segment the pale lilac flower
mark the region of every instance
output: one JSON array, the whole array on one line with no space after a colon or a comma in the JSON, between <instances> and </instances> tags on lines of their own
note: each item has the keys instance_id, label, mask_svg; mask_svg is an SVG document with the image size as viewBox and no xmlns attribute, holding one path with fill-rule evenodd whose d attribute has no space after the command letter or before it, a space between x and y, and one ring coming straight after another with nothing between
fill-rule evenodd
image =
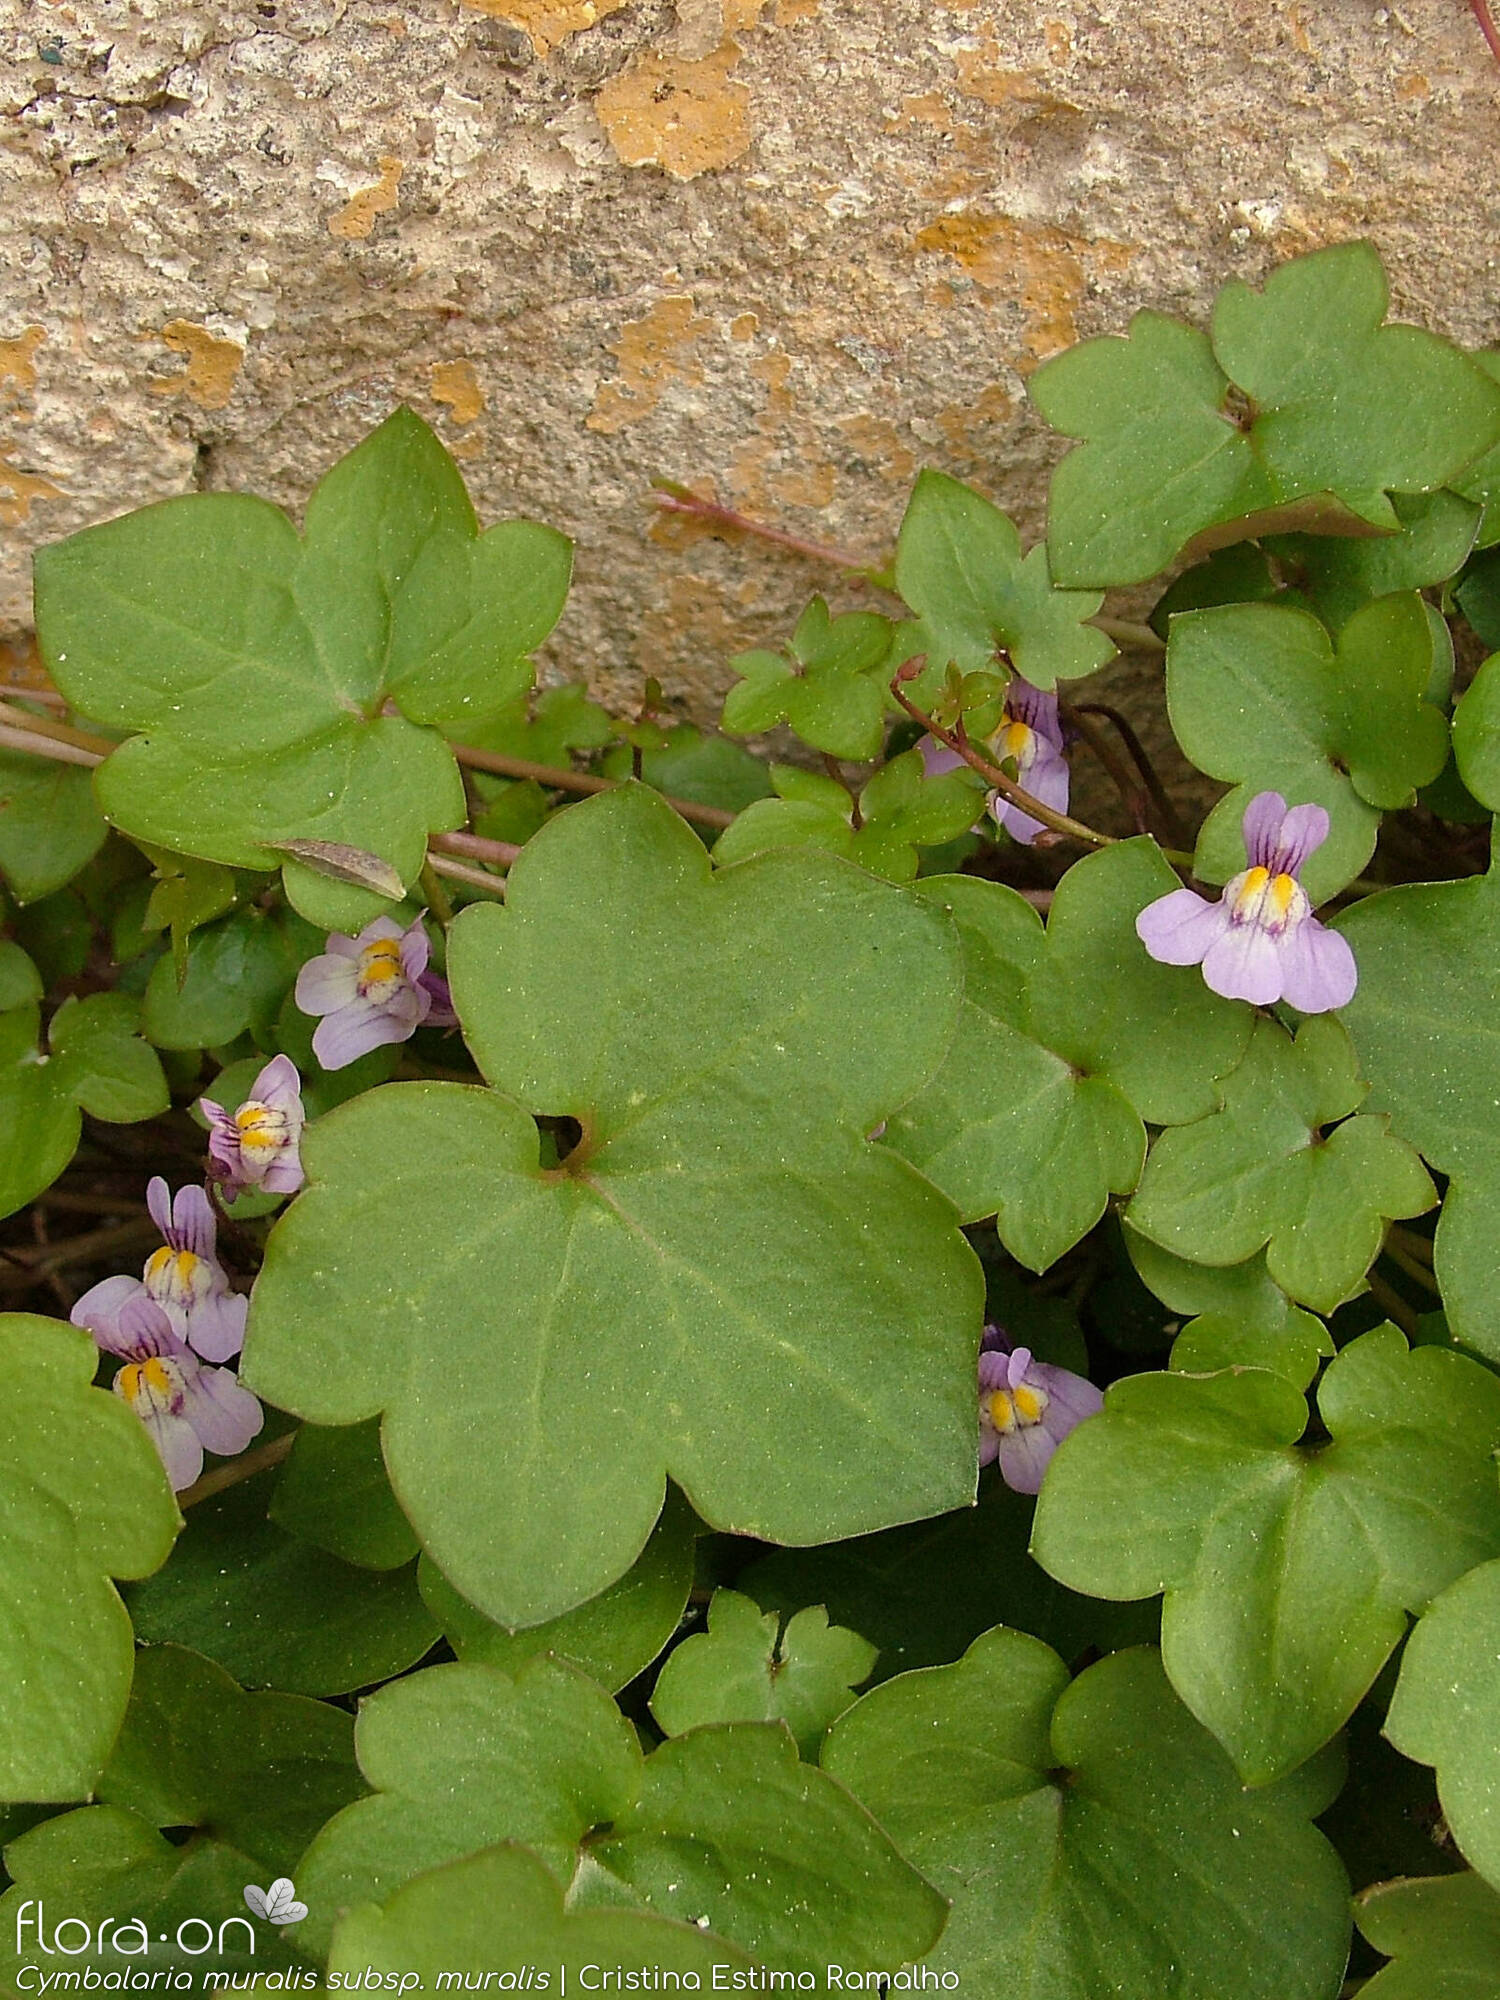
<instances>
[{"instance_id":1,"label":"pale lilac flower","mask_svg":"<svg viewBox=\"0 0 1500 2000\"><path fill-rule=\"evenodd\" d=\"M1136 919L1136 932L1153 959L1172 965L1201 964L1206 985L1222 996L1264 1005L1283 999L1305 1015L1341 1008L1354 996L1358 973L1348 941L1319 923L1298 877L1308 858L1327 838L1330 820L1325 809L1310 803L1288 809L1281 794L1263 791L1250 801L1242 823L1249 866L1229 880L1216 904L1185 888L1173 891L1146 907Z\"/></svg>"},{"instance_id":2,"label":"pale lilac flower","mask_svg":"<svg viewBox=\"0 0 1500 2000\"><path fill-rule=\"evenodd\" d=\"M210 1362L224 1362L238 1353L243 1345L248 1299L231 1291L227 1275L216 1257L216 1222L208 1195L201 1186L184 1187L171 1202L166 1180L155 1176L147 1187L148 1209L167 1243L146 1261L142 1281L123 1275L106 1279L86 1293L73 1309L72 1318L79 1325L113 1324L116 1316L130 1300L145 1296L164 1311L175 1336Z\"/></svg>"},{"instance_id":3,"label":"pale lilac flower","mask_svg":"<svg viewBox=\"0 0 1500 2000\"><path fill-rule=\"evenodd\" d=\"M979 1460L981 1467L999 1459L1001 1478L1015 1491L1032 1495L1040 1491L1043 1475L1058 1444L1082 1421L1098 1413L1104 1401L1101 1392L1088 1380L1060 1367L1035 1361L1029 1348L1013 1347L1002 1329L992 1323L984 1331L978 1363L980 1437Z\"/></svg>"},{"instance_id":4,"label":"pale lilac flower","mask_svg":"<svg viewBox=\"0 0 1500 2000\"><path fill-rule=\"evenodd\" d=\"M211 1098L201 1098L198 1105L210 1123L209 1152L215 1178L221 1181L230 1200L247 1189L258 1188L269 1194L291 1194L301 1187L304 1177L300 1159L300 1137L304 1121L299 1072L284 1053L263 1067L252 1084L249 1096L232 1114Z\"/></svg>"},{"instance_id":5,"label":"pale lilac flower","mask_svg":"<svg viewBox=\"0 0 1500 2000\"><path fill-rule=\"evenodd\" d=\"M240 1453L262 1428L264 1417L259 1400L227 1369L205 1366L177 1335L166 1312L140 1288L108 1309L88 1306L102 1286L73 1307L73 1322L88 1329L100 1348L123 1359L112 1386L146 1427L176 1492L192 1485L202 1471L204 1448L226 1458Z\"/></svg>"},{"instance_id":6,"label":"pale lilac flower","mask_svg":"<svg viewBox=\"0 0 1500 2000\"><path fill-rule=\"evenodd\" d=\"M451 1016L445 993L436 996L426 977L430 945L420 918L405 930L390 917L378 917L355 937L335 934L327 938L327 951L303 965L294 988L297 1006L307 1014L323 1016L312 1040L313 1051L326 1071L343 1068L378 1046L407 1040L433 1012L435 1002Z\"/></svg>"},{"instance_id":7,"label":"pale lilac flower","mask_svg":"<svg viewBox=\"0 0 1500 2000\"><path fill-rule=\"evenodd\" d=\"M1018 675L1013 675L1007 688L1001 722L984 744L993 761L1014 763L1017 784L1058 813L1064 813L1069 803L1069 774L1056 695L1038 689ZM998 825L1004 828L1019 844L1030 845L1043 829L1041 822L995 792L989 799L989 810ZM925 774L932 778L963 767L964 761L957 753L929 735L920 742Z\"/></svg>"}]
</instances>

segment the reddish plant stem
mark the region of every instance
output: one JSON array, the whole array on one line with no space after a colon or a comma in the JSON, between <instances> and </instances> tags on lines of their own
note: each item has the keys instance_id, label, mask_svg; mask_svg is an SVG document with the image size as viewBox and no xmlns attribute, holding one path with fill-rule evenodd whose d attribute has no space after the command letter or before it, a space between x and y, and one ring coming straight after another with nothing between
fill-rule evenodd
<instances>
[{"instance_id":1,"label":"reddish plant stem","mask_svg":"<svg viewBox=\"0 0 1500 2000\"><path fill-rule=\"evenodd\" d=\"M510 867L522 852L518 844L489 839L465 832L452 832L431 836L430 847L443 853L485 862L501 867Z\"/></svg>"},{"instance_id":2,"label":"reddish plant stem","mask_svg":"<svg viewBox=\"0 0 1500 2000\"><path fill-rule=\"evenodd\" d=\"M1003 771L975 750L961 730L955 732L943 728L909 700L898 681L892 681L890 691L902 709L928 733L951 749L983 777L994 790L1052 831L1094 848L1102 848L1115 843L1115 839L1054 810L1021 787Z\"/></svg>"},{"instance_id":3,"label":"reddish plant stem","mask_svg":"<svg viewBox=\"0 0 1500 2000\"><path fill-rule=\"evenodd\" d=\"M811 560L846 569L869 578L876 574L877 566L856 554L833 545L807 540L712 501L672 482L658 482L650 493L651 502L665 512L679 513L697 519L706 525L738 532L786 549Z\"/></svg>"},{"instance_id":4,"label":"reddish plant stem","mask_svg":"<svg viewBox=\"0 0 1500 2000\"><path fill-rule=\"evenodd\" d=\"M183 1510L281 1463L291 1453L299 1428L293 1428L252 1451L248 1451L207 1473L177 1496L178 1510Z\"/></svg>"},{"instance_id":5,"label":"reddish plant stem","mask_svg":"<svg viewBox=\"0 0 1500 2000\"><path fill-rule=\"evenodd\" d=\"M1167 840L1185 847L1189 837L1133 726L1123 714L1108 703L1091 702L1078 704L1070 713L1097 715L1110 722L1124 743L1157 811L1160 829Z\"/></svg>"},{"instance_id":6,"label":"reddish plant stem","mask_svg":"<svg viewBox=\"0 0 1500 2000\"><path fill-rule=\"evenodd\" d=\"M1470 8L1494 57L1500 62L1500 30L1496 24L1486 0L1469 0Z\"/></svg>"},{"instance_id":7,"label":"reddish plant stem","mask_svg":"<svg viewBox=\"0 0 1500 2000\"><path fill-rule=\"evenodd\" d=\"M504 879L493 873L437 853L429 852L426 864L436 875L484 890L495 896L503 899L505 891Z\"/></svg>"},{"instance_id":8,"label":"reddish plant stem","mask_svg":"<svg viewBox=\"0 0 1500 2000\"><path fill-rule=\"evenodd\" d=\"M548 789L570 790L587 796L615 789L623 781L541 764L460 744L451 744L451 748L460 765L517 779L531 779ZM668 795L667 802L683 819L721 829L733 822L734 814Z\"/></svg>"}]
</instances>

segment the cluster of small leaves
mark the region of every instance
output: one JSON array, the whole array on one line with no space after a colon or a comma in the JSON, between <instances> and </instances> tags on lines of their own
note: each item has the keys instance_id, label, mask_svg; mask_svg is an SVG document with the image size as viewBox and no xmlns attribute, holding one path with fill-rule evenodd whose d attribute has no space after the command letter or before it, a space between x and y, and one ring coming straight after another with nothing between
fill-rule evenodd
<instances>
[{"instance_id":1,"label":"cluster of small leaves","mask_svg":"<svg viewBox=\"0 0 1500 2000\"><path fill-rule=\"evenodd\" d=\"M533 664L563 611L572 552L552 530L513 520L481 532L455 465L416 417L399 411L326 475L300 523L247 495L192 495L74 535L37 561L40 677L8 692L0 796L0 1475L9 1531L0 1554L0 1988L22 1991L57 1919L137 1928L146 1968L376 1979L612 1966L702 1982L898 1969L1036 2000L1336 2000L1351 1964L1373 2000L1500 1992L1500 892L1485 841L1500 789L1499 361L1386 320L1385 276L1369 246L1345 245L1223 291L1206 331L1152 312L1041 367L1031 393L1070 449L1033 547L985 496L935 470L917 478L890 563L809 604L788 641L736 656L719 731L685 722L653 681L625 716ZM174 1497L118 1362L65 1317L84 1291L152 1251L144 1182L205 1179L207 1098L234 1114L276 1057L299 1073L301 1190L221 1189L218 1257L251 1302L240 1379L267 1407L256 1444ZM1168 963L1137 920L1190 884L1225 923L1262 923L1260 896L1348 941L1358 983L1337 1013L1250 1004L1210 965ZM420 1024L327 1068L298 976L337 934L389 917L431 950ZM998 1432L1043 1423L1061 1370L1105 1390L1102 1410L1051 1429L1039 1496L1017 1490ZM1258 880L1242 822L1265 793L1327 814L1327 839ZM1156 579L1149 625L1110 616L1105 590ZM245 1887L293 1882L302 1917L273 1924Z\"/></svg>"}]
</instances>

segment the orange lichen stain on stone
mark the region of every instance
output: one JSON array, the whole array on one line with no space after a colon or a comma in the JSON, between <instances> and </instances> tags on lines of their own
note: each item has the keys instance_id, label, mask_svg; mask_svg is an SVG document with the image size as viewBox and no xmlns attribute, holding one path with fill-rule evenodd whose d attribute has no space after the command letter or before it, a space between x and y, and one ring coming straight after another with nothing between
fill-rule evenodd
<instances>
[{"instance_id":1,"label":"orange lichen stain on stone","mask_svg":"<svg viewBox=\"0 0 1500 2000\"><path fill-rule=\"evenodd\" d=\"M479 385L473 363L467 359L460 359L432 364L430 368L430 392L433 400L448 407L454 422L460 425L472 424L486 408L486 399Z\"/></svg>"},{"instance_id":2,"label":"orange lichen stain on stone","mask_svg":"<svg viewBox=\"0 0 1500 2000\"><path fill-rule=\"evenodd\" d=\"M1287 12L1287 19L1293 45L1301 53L1310 55L1317 53L1308 28L1304 11L1301 6L1292 5Z\"/></svg>"},{"instance_id":3,"label":"orange lichen stain on stone","mask_svg":"<svg viewBox=\"0 0 1500 2000\"><path fill-rule=\"evenodd\" d=\"M800 417L791 383L792 357L780 349L752 360L750 374L766 386L766 401L753 420L753 434L740 440L732 454L726 482L734 505L751 514L774 514L782 506L823 508L833 499L837 471L827 459L807 456L807 422Z\"/></svg>"},{"instance_id":4,"label":"orange lichen stain on stone","mask_svg":"<svg viewBox=\"0 0 1500 2000\"><path fill-rule=\"evenodd\" d=\"M599 385L586 427L612 435L645 417L656 408L666 387L674 380L692 383L701 380L702 371L694 353L696 342L714 326L711 320L696 315L691 295L670 295L659 300L642 319L624 323L616 341L605 344L620 364L617 376Z\"/></svg>"},{"instance_id":5,"label":"orange lichen stain on stone","mask_svg":"<svg viewBox=\"0 0 1500 2000\"><path fill-rule=\"evenodd\" d=\"M890 421L866 413L839 419L839 425L860 457L872 461L892 482L903 483L916 471L916 457Z\"/></svg>"},{"instance_id":6,"label":"orange lichen stain on stone","mask_svg":"<svg viewBox=\"0 0 1500 2000\"><path fill-rule=\"evenodd\" d=\"M1135 253L1133 247L1106 239L1083 240L1051 226L1030 226L1011 217L960 213L942 215L915 236L916 248L950 255L980 286L1018 298L1027 316L1023 370L1077 341L1075 311L1087 288L1086 263L1107 272L1119 272Z\"/></svg>"},{"instance_id":7,"label":"orange lichen stain on stone","mask_svg":"<svg viewBox=\"0 0 1500 2000\"><path fill-rule=\"evenodd\" d=\"M1073 52L1073 31L1070 24L1061 19L1048 19L1043 22L1043 33L1049 60L1055 65L1066 64Z\"/></svg>"},{"instance_id":8,"label":"orange lichen stain on stone","mask_svg":"<svg viewBox=\"0 0 1500 2000\"><path fill-rule=\"evenodd\" d=\"M1431 86L1427 77L1419 72L1413 72L1404 78L1397 87L1396 96L1403 100L1425 100L1431 96ZM3 358L3 344L0 344L0 358Z\"/></svg>"},{"instance_id":9,"label":"orange lichen stain on stone","mask_svg":"<svg viewBox=\"0 0 1500 2000\"><path fill-rule=\"evenodd\" d=\"M628 4L628 0L461 0L465 7L490 17L502 19L519 28L529 36L538 57L545 57L564 40L593 26L600 20Z\"/></svg>"},{"instance_id":10,"label":"orange lichen stain on stone","mask_svg":"<svg viewBox=\"0 0 1500 2000\"><path fill-rule=\"evenodd\" d=\"M962 451L972 444L975 431L1007 420L1015 409L1014 399L1001 384L993 384L986 387L972 403L948 405L937 414L936 419L951 450Z\"/></svg>"},{"instance_id":11,"label":"orange lichen stain on stone","mask_svg":"<svg viewBox=\"0 0 1500 2000\"><path fill-rule=\"evenodd\" d=\"M732 77L740 52L732 39L715 52L696 61L650 51L601 89L593 105L614 151L623 163L633 166L655 165L684 181L729 165L744 155L751 143L748 89Z\"/></svg>"},{"instance_id":12,"label":"orange lichen stain on stone","mask_svg":"<svg viewBox=\"0 0 1500 2000\"><path fill-rule=\"evenodd\" d=\"M737 342L746 342L753 338L759 327L759 317L754 311L746 311L736 316L729 324L729 337Z\"/></svg>"},{"instance_id":13,"label":"orange lichen stain on stone","mask_svg":"<svg viewBox=\"0 0 1500 2000\"><path fill-rule=\"evenodd\" d=\"M398 200L398 189L404 170L404 162L393 156L382 156L378 162L380 178L377 183L356 193L327 223L329 233L340 240L368 239L379 215L394 208Z\"/></svg>"},{"instance_id":14,"label":"orange lichen stain on stone","mask_svg":"<svg viewBox=\"0 0 1500 2000\"><path fill-rule=\"evenodd\" d=\"M17 465L12 456L13 446L0 443L0 525L14 527L28 521L33 501L62 497L63 489L44 477L26 472Z\"/></svg>"},{"instance_id":15,"label":"orange lichen stain on stone","mask_svg":"<svg viewBox=\"0 0 1500 2000\"><path fill-rule=\"evenodd\" d=\"M792 25L800 21L815 18L819 13L820 0L776 0L774 23L778 28Z\"/></svg>"},{"instance_id":16,"label":"orange lichen stain on stone","mask_svg":"<svg viewBox=\"0 0 1500 2000\"><path fill-rule=\"evenodd\" d=\"M919 94L904 96L901 101L901 115L894 123L898 125L925 124L945 133L950 130L953 122L953 113L941 93L935 90Z\"/></svg>"},{"instance_id":17,"label":"orange lichen stain on stone","mask_svg":"<svg viewBox=\"0 0 1500 2000\"><path fill-rule=\"evenodd\" d=\"M147 387L157 395L183 394L207 411L223 408L230 401L245 355L245 347L232 339L212 333L206 326L180 319L168 323L155 338L186 359L187 369L176 375L149 378Z\"/></svg>"},{"instance_id":18,"label":"orange lichen stain on stone","mask_svg":"<svg viewBox=\"0 0 1500 2000\"><path fill-rule=\"evenodd\" d=\"M955 54L956 85L961 94L991 106L1020 104L1039 109L1076 109L1051 93L1037 77L1027 71L1009 69L1001 62L999 44L992 38L985 38L977 49L961 49Z\"/></svg>"},{"instance_id":19,"label":"orange lichen stain on stone","mask_svg":"<svg viewBox=\"0 0 1500 2000\"><path fill-rule=\"evenodd\" d=\"M33 323L24 328L17 338L0 340L0 389L12 384L18 397L29 395L36 385L35 352L46 338L45 328Z\"/></svg>"},{"instance_id":20,"label":"orange lichen stain on stone","mask_svg":"<svg viewBox=\"0 0 1500 2000\"><path fill-rule=\"evenodd\" d=\"M721 588L709 579L687 572L677 572L668 580L666 601L644 612L639 625L634 657L644 670L666 680L675 665L700 674L704 659L727 660L756 638L755 629L734 615Z\"/></svg>"}]
</instances>

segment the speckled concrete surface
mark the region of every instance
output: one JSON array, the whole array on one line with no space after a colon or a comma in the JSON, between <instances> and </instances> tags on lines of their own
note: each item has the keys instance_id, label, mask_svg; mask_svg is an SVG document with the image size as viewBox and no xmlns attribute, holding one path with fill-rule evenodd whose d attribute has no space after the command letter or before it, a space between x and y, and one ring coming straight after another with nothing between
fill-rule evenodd
<instances>
[{"instance_id":1,"label":"speckled concrete surface","mask_svg":"<svg viewBox=\"0 0 1500 2000\"><path fill-rule=\"evenodd\" d=\"M0 630L27 622L29 549L38 541L193 486L252 488L295 507L322 468L404 397L435 424L462 461L483 515L530 512L578 538L578 587L547 661L624 704L654 672L683 712L709 716L737 646L780 630L821 574L802 560L652 524L645 485L664 473L818 538L880 551L922 462L974 479L1037 533L1045 471L1058 450L1025 404L1027 372L1077 335L1115 328L1141 303L1199 314L1226 275L1260 278L1281 256L1364 233L1383 249L1400 313L1474 343L1500 339L1495 168L1500 76L1462 2L1100 0L1094 7L895 0L308 0L0 0Z\"/></svg>"}]
</instances>

